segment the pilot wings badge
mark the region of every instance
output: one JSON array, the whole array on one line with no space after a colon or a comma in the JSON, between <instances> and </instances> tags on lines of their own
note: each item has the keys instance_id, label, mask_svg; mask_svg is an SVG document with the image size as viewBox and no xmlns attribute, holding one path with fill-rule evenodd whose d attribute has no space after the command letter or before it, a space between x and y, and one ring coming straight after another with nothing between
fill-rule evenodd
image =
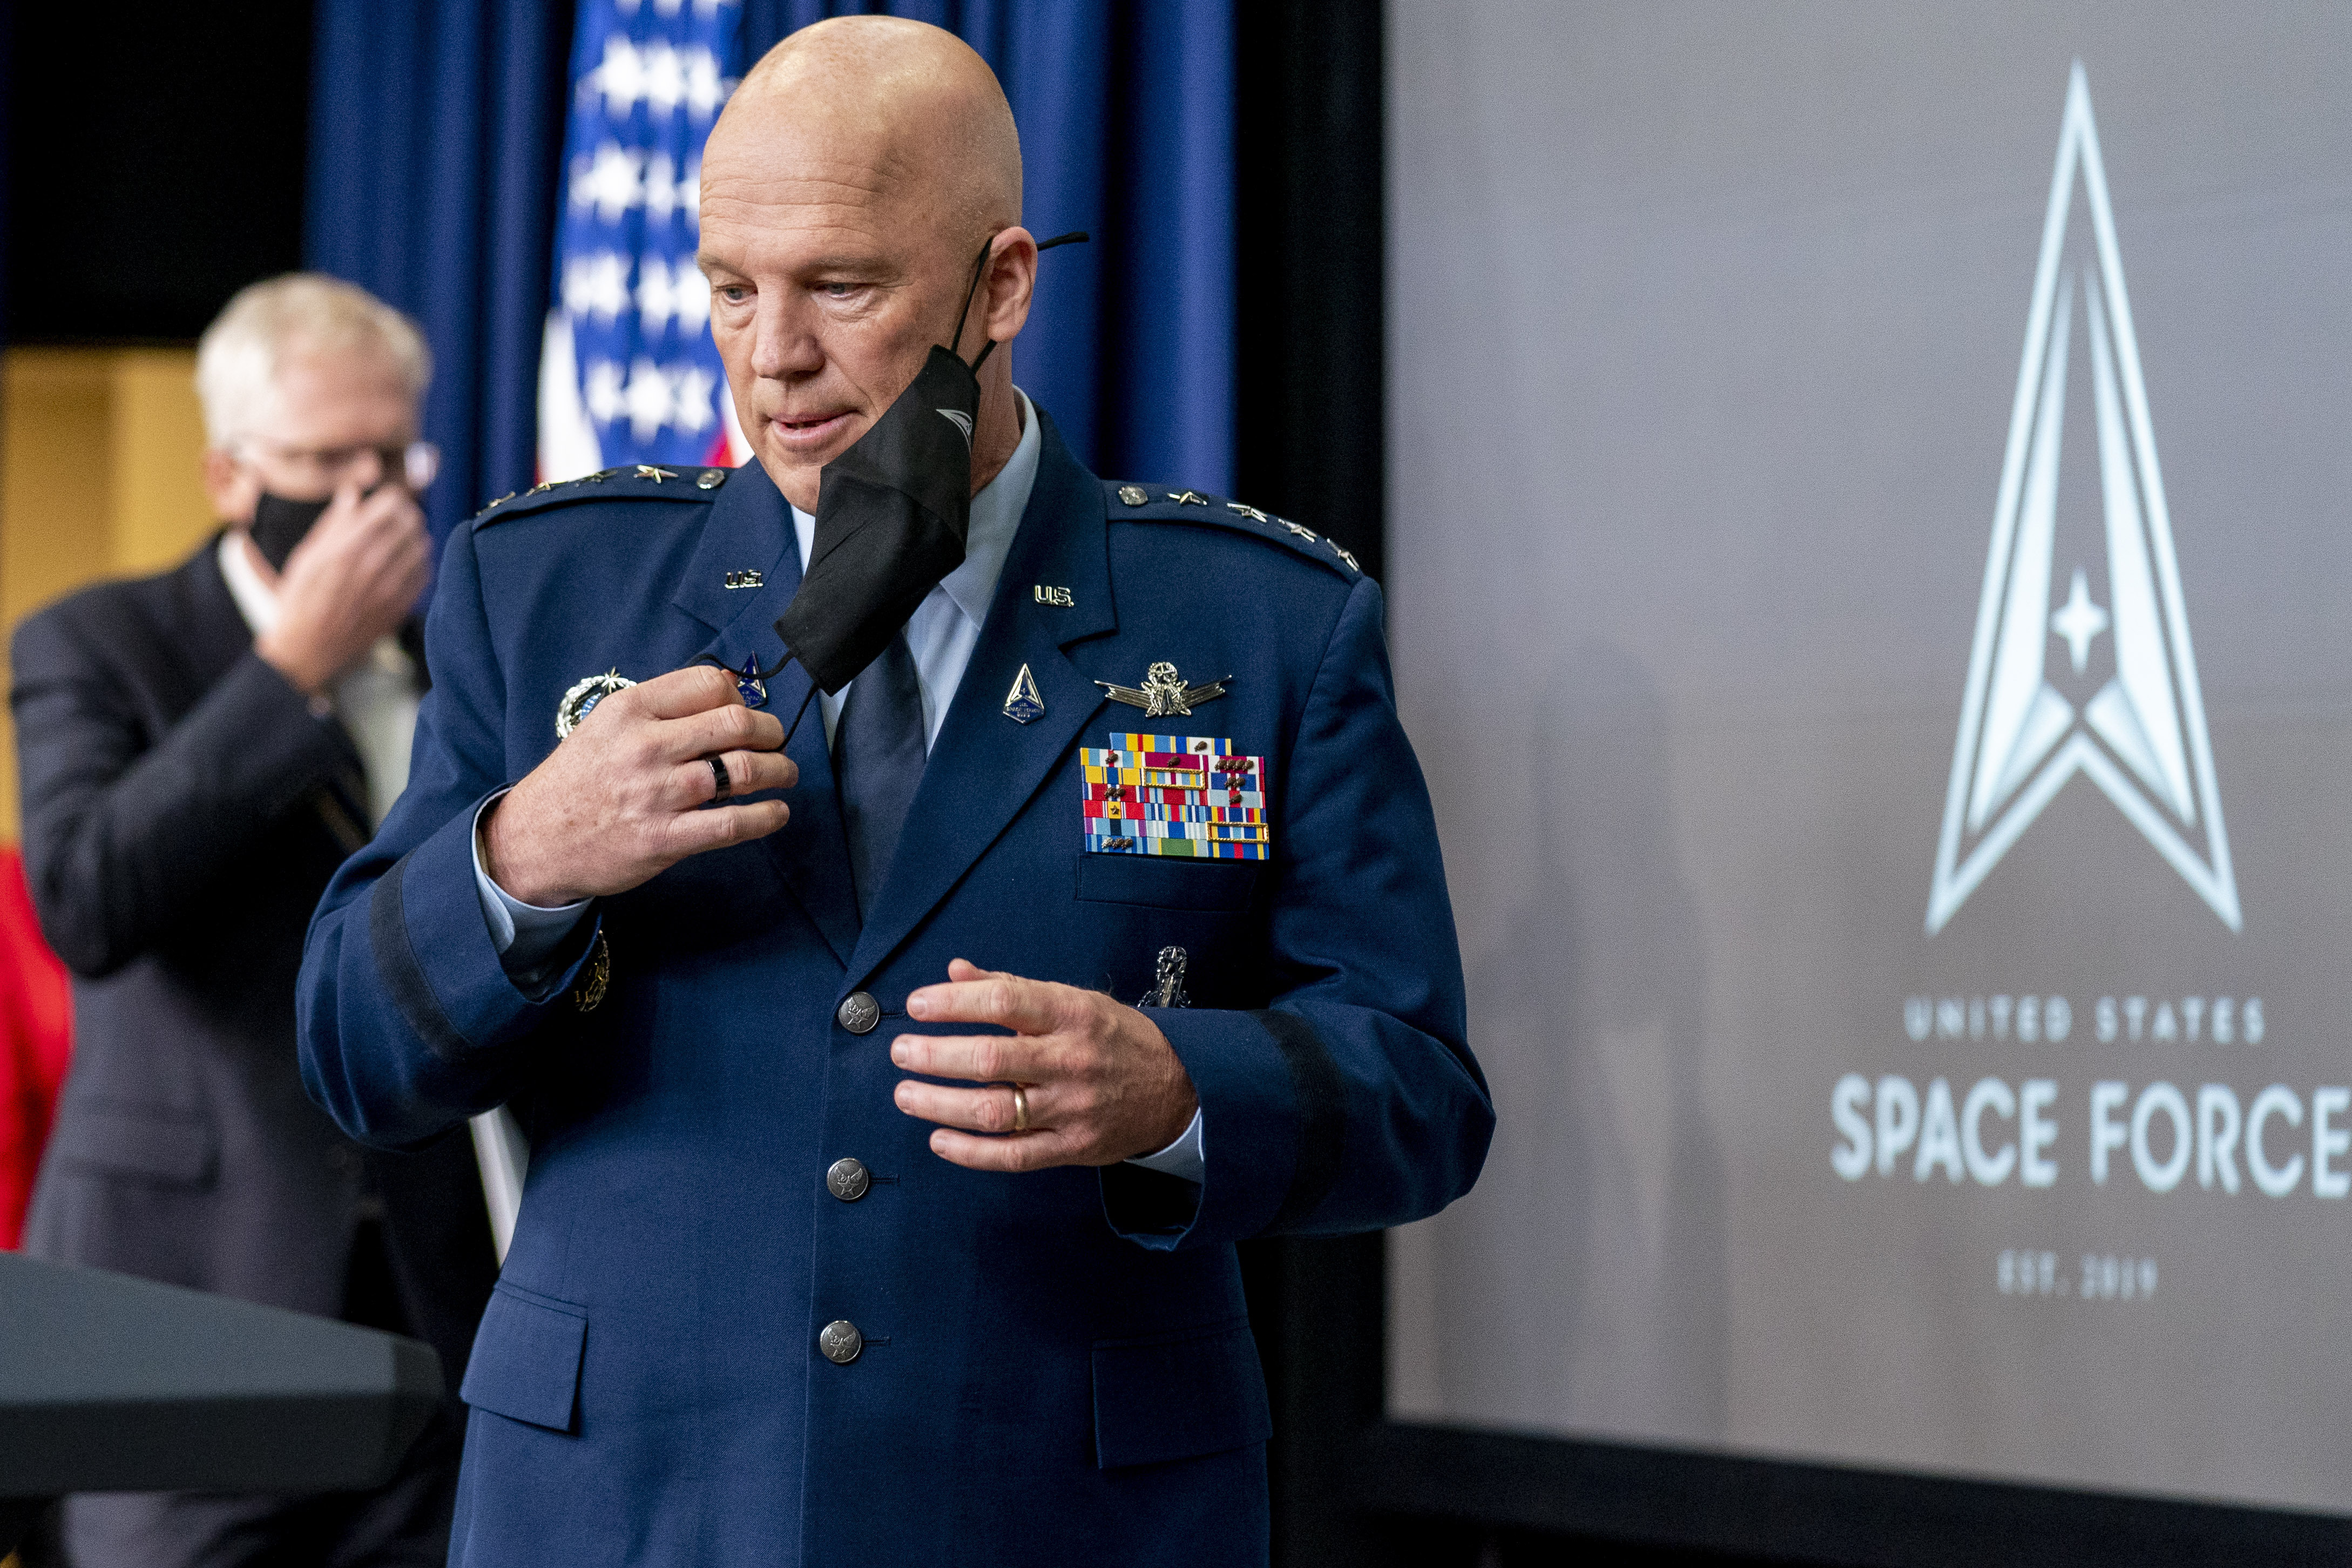
<instances>
[{"instance_id":1,"label":"pilot wings badge","mask_svg":"<svg viewBox=\"0 0 2352 1568\"><path fill-rule=\"evenodd\" d=\"M1191 715L1194 707L1227 694L1226 686L1234 679L1232 675L1202 684L1188 685L1171 662L1159 661L1150 665L1141 689L1097 680L1110 700L1142 709L1147 718Z\"/></svg>"}]
</instances>

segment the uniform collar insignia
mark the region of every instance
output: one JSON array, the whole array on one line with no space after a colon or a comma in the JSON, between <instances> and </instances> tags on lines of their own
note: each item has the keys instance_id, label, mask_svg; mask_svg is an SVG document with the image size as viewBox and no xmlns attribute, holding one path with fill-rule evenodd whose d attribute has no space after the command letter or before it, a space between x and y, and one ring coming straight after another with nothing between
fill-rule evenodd
<instances>
[{"instance_id":1,"label":"uniform collar insignia","mask_svg":"<svg viewBox=\"0 0 2352 1568\"><path fill-rule=\"evenodd\" d=\"M1003 709L1003 715L1017 723L1027 724L1045 715L1045 705L1030 666L1024 662L1007 695Z\"/></svg>"}]
</instances>

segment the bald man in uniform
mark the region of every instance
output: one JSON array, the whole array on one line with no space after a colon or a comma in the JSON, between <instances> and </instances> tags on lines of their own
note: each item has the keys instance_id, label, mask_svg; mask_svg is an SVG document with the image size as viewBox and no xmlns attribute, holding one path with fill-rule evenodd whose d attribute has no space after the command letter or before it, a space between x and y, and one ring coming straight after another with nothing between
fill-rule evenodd
<instances>
[{"instance_id":1,"label":"bald man in uniform","mask_svg":"<svg viewBox=\"0 0 2352 1568\"><path fill-rule=\"evenodd\" d=\"M754 460L737 470L621 469L495 505L451 539L427 629L436 683L421 716L408 791L375 842L336 879L311 929L299 998L307 1083L354 1137L403 1148L504 1103L532 1148L520 1224L461 1390L471 1410L452 1561L461 1564L1255 1563L1266 1559L1265 1401L1233 1247L1242 1237L1352 1232L1423 1217L1468 1190L1485 1155L1493 1111L1465 1037L1460 970L1428 797L1393 710L1377 586L1315 531L1210 495L1096 479L1013 381L1012 352L1038 281L1011 110L985 64L950 33L866 16L797 32L747 75L706 149L700 224L715 335ZM797 663L758 683L727 672L774 668L836 462L915 387L935 344L970 358L982 342L964 554L842 690L816 692Z\"/></svg>"}]
</instances>

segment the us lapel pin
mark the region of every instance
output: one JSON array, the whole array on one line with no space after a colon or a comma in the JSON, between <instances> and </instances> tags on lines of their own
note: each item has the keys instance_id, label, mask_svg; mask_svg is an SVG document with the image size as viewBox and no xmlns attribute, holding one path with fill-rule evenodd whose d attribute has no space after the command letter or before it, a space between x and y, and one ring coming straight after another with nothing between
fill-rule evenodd
<instances>
[{"instance_id":1,"label":"us lapel pin","mask_svg":"<svg viewBox=\"0 0 2352 1568\"><path fill-rule=\"evenodd\" d=\"M1018 723L1026 724L1043 716L1045 711L1045 705L1028 664L1024 663L1021 668L1006 697L1003 710L1003 715Z\"/></svg>"}]
</instances>

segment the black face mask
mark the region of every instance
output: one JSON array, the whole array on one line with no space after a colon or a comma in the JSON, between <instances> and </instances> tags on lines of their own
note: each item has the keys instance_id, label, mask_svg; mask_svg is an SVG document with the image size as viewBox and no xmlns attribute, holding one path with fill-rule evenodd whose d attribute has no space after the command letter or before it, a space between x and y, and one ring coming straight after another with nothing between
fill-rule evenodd
<instances>
[{"instance_id":1,"label":"black face mask","mask_svg":"<svg viewBox=\"0 0 2352 1568\"><path fill-rule=\"evenodd\" d=\"M933 346L922 371L866 433L823 469L811 559L798 592L775 627L787 650L826 692L837 692L878 656L932 588L964 560L971 500L971 434L981 398L976 363L969 367L948 347Z\"/></svg>"},{"instance_id":2,"label":"black face mask","mask_svg":"<svg viewBox=\"0 0 2352 1568\"><path fill-rule=\"evenodd\" d=\"M257 499L249 530L252 541L274 570L282 572L289 556L331 502L328 500L292 500L264 490Z\"/></svg>"},{"instance_id":3,"label":"black face mask","mask_svg":"<svg viewBox=\"0 0 2352 1568\"><path fill-rule=\"evenodd\" d=\"M797 659L824 691L837 692L878 656L932 588L964 560L970 512L971 444L981 398L977 373L995 345L992 340L969 366L960 358L961 335L993 243L993 236L978 258L952 345L933 347L919 374L865 435L823 469L811 557L799 589L775 627L790 659ZM1083 232L1040 242L1039 249L1087 238ZM747 691L772 671L745 670Z\"/></svg>"}]
</instances>

